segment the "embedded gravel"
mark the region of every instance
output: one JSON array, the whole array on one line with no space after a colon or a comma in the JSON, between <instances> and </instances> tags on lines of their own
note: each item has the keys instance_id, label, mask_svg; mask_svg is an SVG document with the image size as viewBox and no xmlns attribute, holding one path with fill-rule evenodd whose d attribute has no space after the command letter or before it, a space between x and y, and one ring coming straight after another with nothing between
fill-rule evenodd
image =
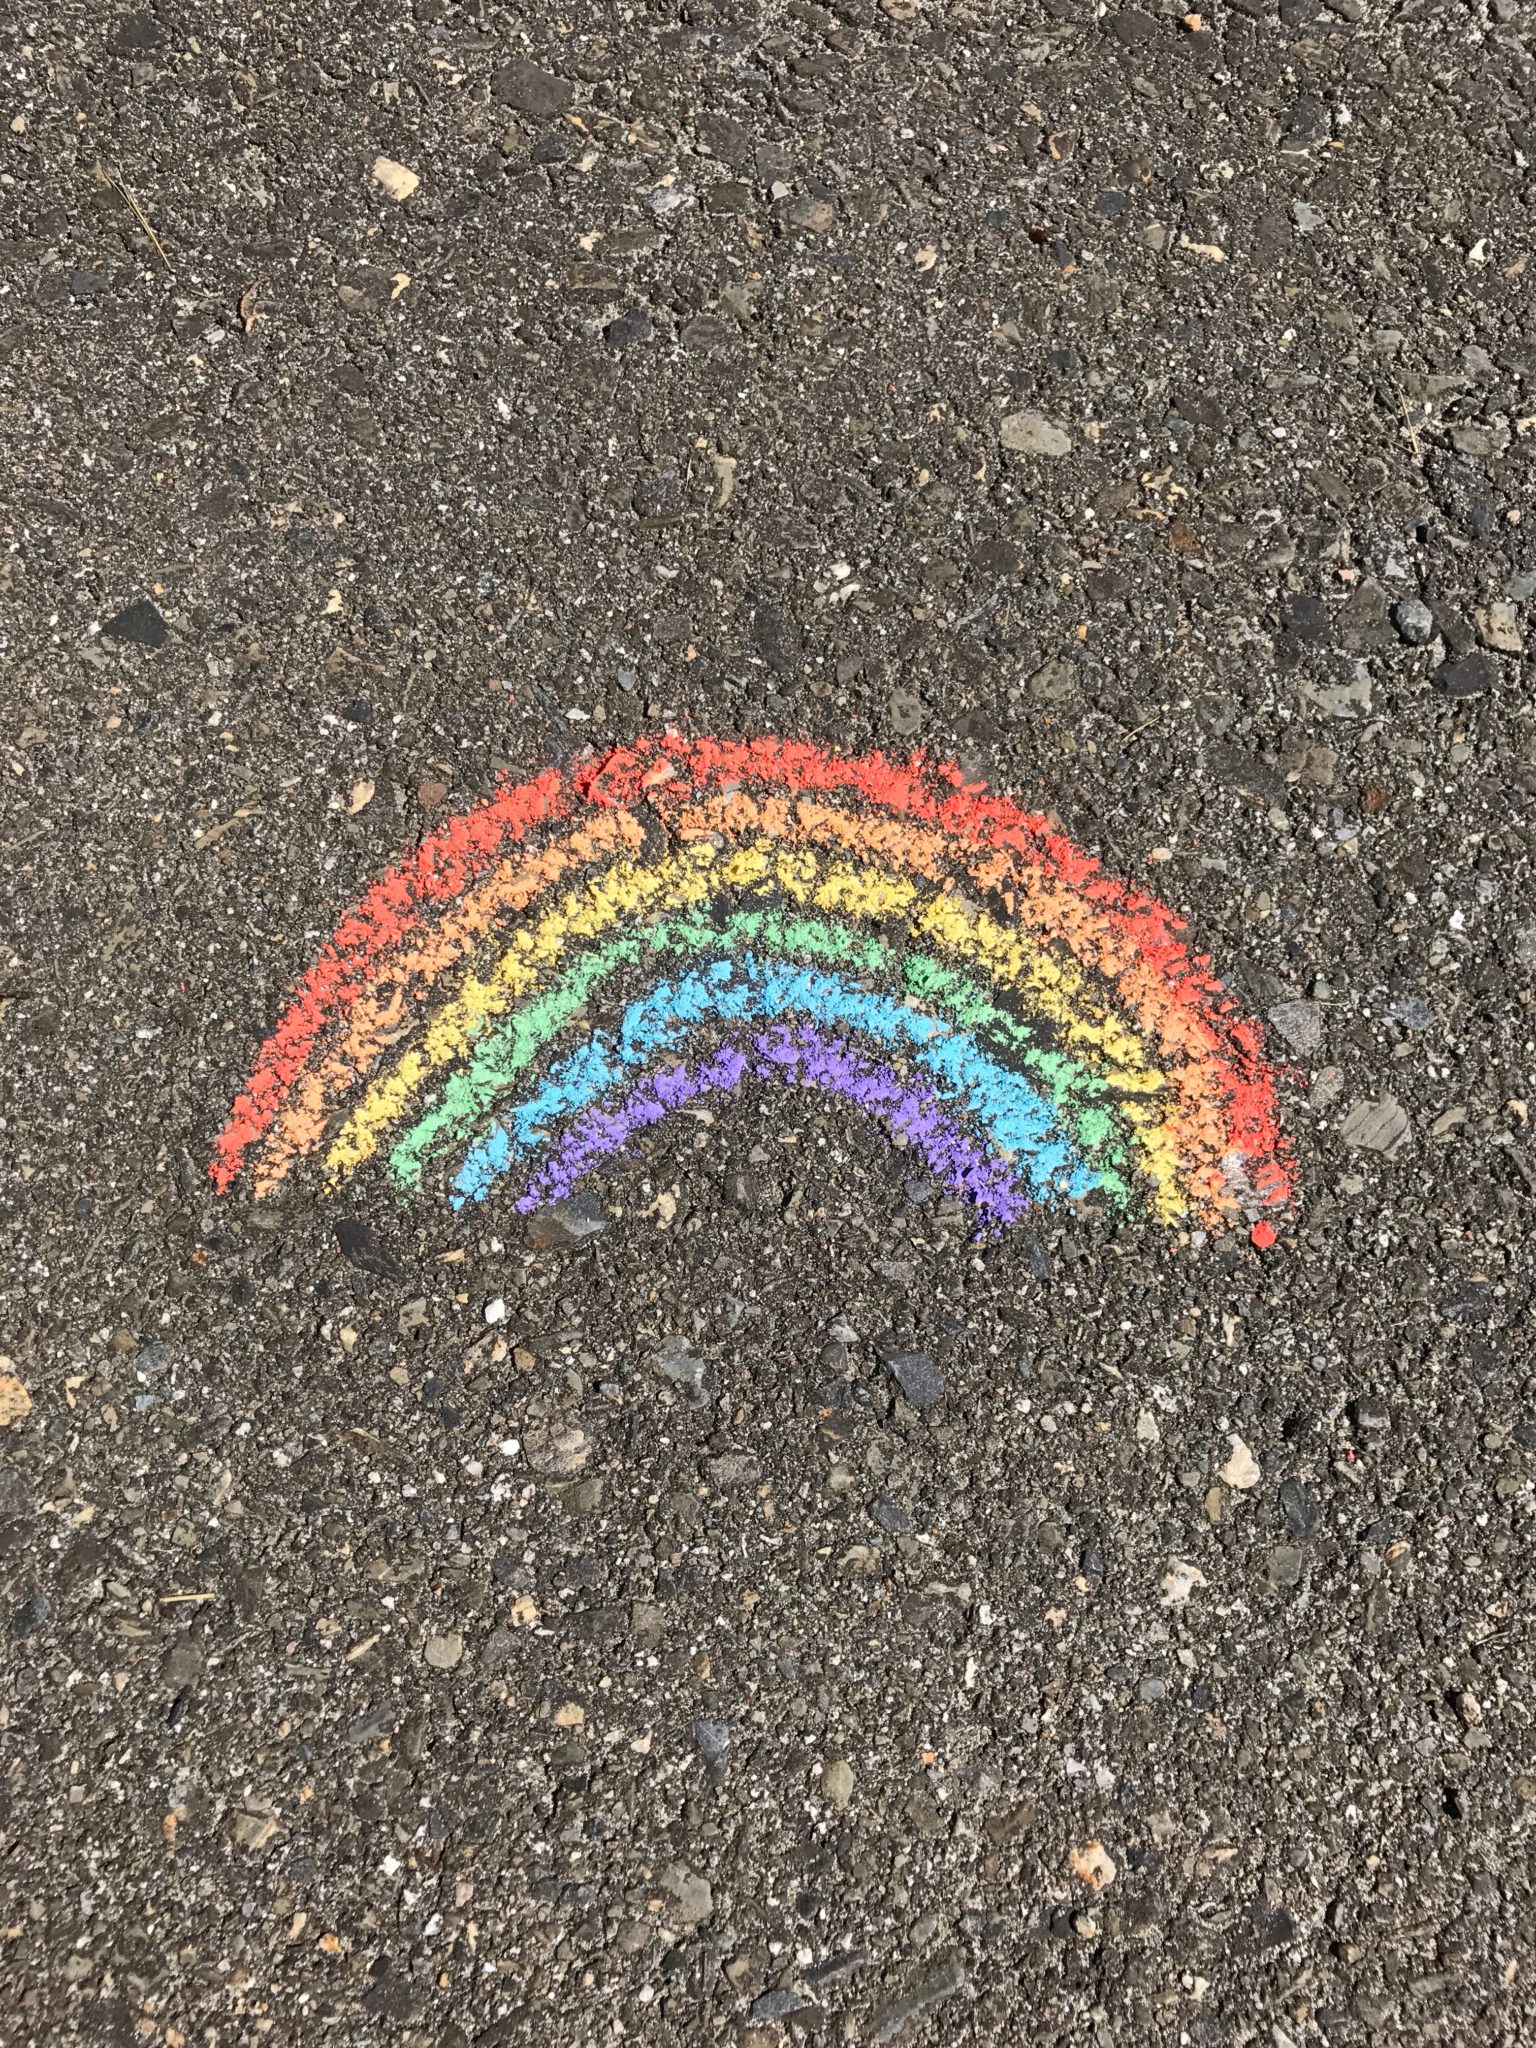
<instances>
[{"instance_id":1,"label":"embedded gravel","mask_svg":"<svg viewBox=\"0 0 1536 2048\"><path fill-rule=\"evenodd\" d=\"M0 343L7 484L0 524L4 1266L0 1278L0 2036L18 2048L702 2043L1519 2044L1536 2038L1532 1284L1536 725L1535 12L1527 0L1232 0L1205 10L758 0L83 5L13 10L1 48ZM637 1148L565 1222L401 1200L379 1179L214 1198L208 1151L262 1036L342 907L426 831L497 783L663 726L951 754L1178 907L1282 1060L1303 1196L1272 1248L1063 1209L978 1249L966 1219L849 1111L750 1093Z\"/></svg>"}]
</instances>

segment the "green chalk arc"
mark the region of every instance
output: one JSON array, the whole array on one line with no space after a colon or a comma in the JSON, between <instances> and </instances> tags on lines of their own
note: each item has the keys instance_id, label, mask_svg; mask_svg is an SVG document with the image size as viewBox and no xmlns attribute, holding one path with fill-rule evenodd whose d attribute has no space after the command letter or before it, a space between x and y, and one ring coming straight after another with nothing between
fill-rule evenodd
<instances>
[{"instance_id":1,"label":"green chalk arc","mask_svg":"<svg viewBox=\"0 0 1536 2048\"><path fill-rule=\"evenodd\" d=\"M1068 1126L1084 1161L1093 1168L1105 1193L1120 1207L1130 1206L1135 1172L1112 1090L1071 1055L1041 1044L1036 1030L991 999L979 984L926 952L908 951L901 957L879 936L823 920L762 910L742 910L720 924L703 914L685 913L650 922L639 920L581 954L554 985L511 1010L478 1044L471 1064L448 1079L426 1111L394 1146L388 1158L392 1176L406 1189L420 1188L430 1159L476 1131L499 1096L533 1065L562 1028L579 1016L606 980L644 962L682 955L747 951L830 963L899 987L918 1007L990 1042L1032 1076Z\"/></svg>"}]
</instances>

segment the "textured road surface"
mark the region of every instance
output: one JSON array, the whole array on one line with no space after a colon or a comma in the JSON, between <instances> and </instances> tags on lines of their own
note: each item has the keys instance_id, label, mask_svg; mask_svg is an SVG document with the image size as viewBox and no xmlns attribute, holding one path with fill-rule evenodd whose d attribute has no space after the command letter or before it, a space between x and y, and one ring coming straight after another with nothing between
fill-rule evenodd
<instances>
[{"instance_id":1,"label":"textured road surface","mask_svg":"<svg viewBox=\"0 0 1536 2048\"><path fill-rule=\"evenodd\" d=\"M8 16L0 161L3 1179L0 2037L22 2044L955 2043L1529 2043L1536 2035L1532 1846L1533 1164L1536 14L1527 0L1220 0L1206 13L861 0L614 5L61 5ZM667 725L950 753L1173 902L1272 1039L1304 1185L1275 1247L1053 1211L988 1250L851 1112L750 1097L605 1176L606 1229L581 1248L534 1249L509 1206L467 1216L360 1181L346 1227L316 1178L267 1203L211 1192L209 1149L261 1037L341 908L439 819L516 775Z\"/></svg>"}]
</instances>

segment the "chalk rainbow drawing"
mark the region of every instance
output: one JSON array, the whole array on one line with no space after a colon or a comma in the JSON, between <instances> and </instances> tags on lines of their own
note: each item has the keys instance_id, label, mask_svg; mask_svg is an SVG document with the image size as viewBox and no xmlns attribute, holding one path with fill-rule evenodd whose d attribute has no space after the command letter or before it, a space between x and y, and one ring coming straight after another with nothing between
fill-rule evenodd
<instances>
[{"instance_id":1,"label":"chalk rainbow drawing","mask_svg":"<svg viewBox=\"0 0 1536 2048\"><path fill-rule=\"evenodd\" d=\"M856 1105L907 1144L933 1177L973 1205L983 1235L1002 1229L1040 1199L1090 1196L1193 1228L1248 1220L1266 1242L1295 1185L1259 1026L1226 994L1167 906L1109 875L1046 820L929 757L846 756L791 739L690 739L670 732L514 785L442 825L369 889L327 940L265 1044L215 1146L210 1174L221 1193L247 1171L258 1196L273 1192L304 1159L321 1154L333 1185L379 1157L402 1190L445 1179L454 1205L483 1200L510 1177L524 1212L571 1193L600 1163L703 1096L748 1085L817 1089Z\"/></svg>"}]
</instances>

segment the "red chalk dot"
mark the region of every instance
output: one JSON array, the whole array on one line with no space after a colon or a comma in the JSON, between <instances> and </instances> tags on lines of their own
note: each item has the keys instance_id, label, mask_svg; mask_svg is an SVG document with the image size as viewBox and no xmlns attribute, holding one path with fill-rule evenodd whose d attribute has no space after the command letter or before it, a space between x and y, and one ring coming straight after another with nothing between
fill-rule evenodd
<instances>
[{"instance_id":1,"label":"red chalk dot","mask_svg":"<svg viewBox=\"0 0 1536 2048\"><path fill-rule=\"evenodd\" d=\"M1255 1247L1264 1251L1277 1243L1278 1235L1273 1225L1266 1221L1259 1221L1253 1225L1250 1231L1250 1240Z\"/></svg>"}]
</instances>

